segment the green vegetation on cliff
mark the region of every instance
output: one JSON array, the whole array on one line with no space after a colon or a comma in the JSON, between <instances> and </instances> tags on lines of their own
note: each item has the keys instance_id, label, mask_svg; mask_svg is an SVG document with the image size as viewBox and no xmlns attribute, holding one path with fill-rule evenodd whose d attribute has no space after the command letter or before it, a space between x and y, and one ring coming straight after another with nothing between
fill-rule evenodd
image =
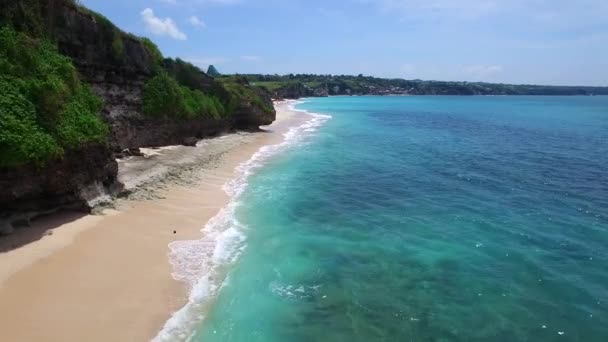
<instances>
[{"instance_id":1,"label":"green vegetation on cliff","mask_svg":"<svg viewBox=\"0 0 608 342\"><path fill-rule=\"evenodd\" d=\"M101 38L109 38L108 42L112 43L115 35L121 32L111 21L101 14L80 5L80 0L19 0L17 1L7 1L1 5L3 10L0 13L0 25L13 27L16 31L23 32L32 37L53 39L51 35L55 27L65 25L61 17L57 15L65 6L76 8L83 13L92 16L102 29ZM121 45L117 41L113 45Z\"/></svg>"},{"instance_id":2,"label":"green vegetation on cliff","mask_svg":"<svg viewBox=\"0 0 608 342\"><path fill-rule=\"evenodd\" d=\"M97 69L110 70L144 81L141 106L143 115L171 120L205 119L212 120L242 120L243 115L263 112L274 113L269 95L245 82L232 83L216 80L192 64L179 59L164 58L159 49L151 40L123 32L104 16L82 6L76 0L23 0L2 3L0 14L0 132L0 167L11 167L31 163L41 165L52 159L61 157L66 150L74 149L91 142L104 142L110 130L99 115L104 104L80 79L76 67L81 68L85 80L97 77ZM105 96L107 80L103 80L95 89ZM117 106L118 97L110 97L107 106Z\"/></svg>"},{"instance_id":3,"label":"green vegetation on cliff","mask_svg":"<svg viewBox=\"0 0 608 342\"><path fill-rule=\"evenodd\" d=\"M148 80L145 85L143 95L143 113L149 116L161 118L189 119L196 118L221 119L226 117L228 113L216 94L212 90L212 83L199 68L178 58L174 60L169 58L164 59L158 48L149 39L143 39L147 50L153 55L158 67L154 72L155 76Z\"/></svg>"},{"instance_id":4,"label":"green vegetation on cliff","mask_svg":"<svg viewBox=\"0 0 608 342\"><path fill-rule=\"evenodd\" d=\"M173 117L181 119L188 118L204 117L212 119L219 119L225 116L226 112L223 106L217 98L213 96L205 94L198 90L193 90L180 84L166 72L162 71L147 82L144 89L143 104L144 114L156 117Z\"/></svg>"},{"instance_id":5,"label":"green vegetation on cliff","mask_svg":"<svg viewBox=\"0 0 608 342\"><path fill-rule=\"evenodd\" d=\"M250 86L246 80L233 77L225 77L214 79L194 65L178 58L174 59L167 58L163 60L160 70L156 70L156 75L147 82L144 89L143 102L144 113L150 116L167 118L188 119L202 117L212 119L221 119L232 115L243 102L247 102L267 113L273 113L273 106L262 97L256 87ZM153 51L158 51L154 44L148 41L149 49Z\"/></svg>"},{"instance_id":6,"label":"green vegetation on cliff","mask_svg":"<svg viewBox=\"0 0 608 342\"><path fill-rule=\"evenodd\" d=\"M183 105L183 99L180 92L180 88L176 81L164 72L148 81L144 87L143 100L143 110L145 114L157 117L163 117L170 113L176 108L178 108Z\"/></svg>"},{"instance_id":7,"label":"green vegetation on cliff","mask_svg":"<svg viewBox=\"0 0 608 342\"><path fill-rule=\"evenodd\" d=\"M45 39L56 43L56 33L62 29L67 30L73 29L70 25L70 18L63 15L67 9L73 10L84 16L89 16L98 28L95 39L109 48L98 53L107 54L108 59L116 63L125 63L125 39L140 39L133 35L122 31L117 27L105 16L81 5L79 0L20 0L18 1L10 1L1 5L0 18L0 26L8 26L13 28L17 31L25 33L31 37Z\"/></svg>"},{"instance_id":8,"label":"green vegetation on cliff","mask_svg":"<svg viewBox=\"0 0 608 342\"><path fill-rule=\"evenodd\" d=\"M179 84L194 90L203 90L213 92L213 86L215 83L211 77L207 76L204 72L194 65L179 58L174 59L168 58L163 60L163 69L176 79Z\"/></svg>"},{"instance_id":9,"label":"green vegetation on cliff","mask_svg":"<svg viewBox=\"0 0 608 342\"><path fill-rule=\"evenodd\" d=\"M109 129L97 114L101 110L102 102L88 87L80 82L77 72L70 59L59 54L55 46L47 41L34 39L7 27L0 28L0 167L9 167L29 163L41 164L64 153L64 149L74 148L89 142L103 142Z\"/></svg>"},{"instance_id":10,"label":"green vegetation on cliff","mask_svg":"<svg viewBox=\"0 0 608 342\"><path fill-rule=\"evenodd\" d=\"M151 55L155 64L159 66L162 65L164 58L158 47L148 38L142 36L141 40L149 54Z\"/></svg>"},{"instance_id":11,"label":"green vegetation on cliff","mask_svg":"<svg viewBox=\"0 0 608 342\"><path fill-rule=\"evenodd\" d=\"M270 113L274 111L274 109L271 102L264 100L260 93L263 90L258 87L250 85L246 79L232 76L233 77L223 77L219 79L224 88L229 91L229 108L235 110L238 102L243 100L250 103L254 106L259 108L266 113Z\"/></svg>"}]
</instances>

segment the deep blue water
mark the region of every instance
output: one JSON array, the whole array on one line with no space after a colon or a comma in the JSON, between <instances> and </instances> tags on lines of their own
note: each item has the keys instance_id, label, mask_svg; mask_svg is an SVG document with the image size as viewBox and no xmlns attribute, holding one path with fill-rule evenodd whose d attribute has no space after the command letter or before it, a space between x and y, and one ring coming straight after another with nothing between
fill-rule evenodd
<instances>
[{"instance_id":1,"label":"deep blue water","mask_svg":"<svg viewBox=\"0 0 608 342\"><path fill-rule=\"evenodd\" d=\"M608 97L339 97L308 100L297 107L334 117L301 144L279 155L252 177L236 215L246 226L247 247L229 274L229 279L193 339L201 341L608 341Z\"/></svg>"}]
</instances>

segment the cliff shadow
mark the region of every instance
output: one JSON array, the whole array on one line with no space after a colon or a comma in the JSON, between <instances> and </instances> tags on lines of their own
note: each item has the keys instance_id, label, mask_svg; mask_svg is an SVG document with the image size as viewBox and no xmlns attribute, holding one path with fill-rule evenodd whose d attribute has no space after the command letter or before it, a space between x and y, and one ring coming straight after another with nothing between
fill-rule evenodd
<instances>
[{"instance_id":1,"label":"cliff shadow","mask_svg":"<svg viewBox=\"0 0 608 342\"><path fill-rule=\"evenodd\" d=\"M272 133L276 131L271 128L261 128L255 127L257 128L245 129L237 130L237 132L241 132L254 133Z\"/></svg>"},{"instance_id":2,"label":"cliff shadow","mask_svg":"<svg viewBox=\"0 0 608 342\"><path fill-rule=\"evenodd\" d=\"M46 236L51 236L53 233L53 229L58 228L64 225L82 218L90 214L85 212L69 211L61 211L33 218L29 225L17 225L14 232L8 235L0 236L0 254L12 251L28 244L39 240Z\"/></svg>"}]
</instances>

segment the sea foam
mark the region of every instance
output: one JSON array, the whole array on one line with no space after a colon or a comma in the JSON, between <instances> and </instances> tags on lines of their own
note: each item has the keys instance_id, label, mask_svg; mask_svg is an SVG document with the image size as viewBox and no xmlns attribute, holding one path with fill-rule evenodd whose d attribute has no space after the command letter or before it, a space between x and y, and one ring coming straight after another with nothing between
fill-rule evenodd
<instances>
[{"instance_id":1,"label":"sea foam","mask_svg":"<svg viewBox=\"0 0 608 342\"><path fill-rule=\"evenodd\" d=\"M240 164L235 171L236 177L224 184L223 189L230 197L230 201L216 216L209 220L202 230L203 236L200 240L178 241L169 244L170 252L169 258L173 268L173 277L177 280L185 282L191 287L187 304L171 316L162 329L153 340L154 342L175 341L190 341L196 327L204 318L204 307L209 304L209 300L215 296L227 282L226 272L227 268L236 261L246 247L245 224L238 221L235 214L240 203L239 198L247 188L249 177L272 157L285 150L303 143L305 139L318 130L331 116L314 113L294 108L303 101L286 100L289 110L303 113L311 118L299 126L291 127L284 135L282 143L262 147L247 161Z\"/></svg>"}]
</instances>

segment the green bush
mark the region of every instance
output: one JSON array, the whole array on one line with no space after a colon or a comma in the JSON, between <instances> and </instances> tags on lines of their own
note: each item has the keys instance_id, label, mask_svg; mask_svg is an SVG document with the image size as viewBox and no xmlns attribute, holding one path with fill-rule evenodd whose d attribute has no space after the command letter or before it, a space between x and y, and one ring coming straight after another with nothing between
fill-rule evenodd
<instances>
[{"instance_id":1,"label":"green bush","mask_svg":"<svg viewBox=\"0 0 608 342\"><path fill-rule=\"evenodd\" d=\"M106 124L102 121L95 114L101 110L103 104L100 98L93 94L91 90L87 87L82 86L76 92L70 101L66 104L61 113L56 127L57 131L57 136L62 146L68 148L76 148L87 142L103 142L108 134L109 130Z\"/></svg>"},{"instance_id":2,"label":"green bush","mask_svg":"<svg viewBox=\"0 0 608 342\"><path fill-rule=\"evenodd\" d=\"M230 77L226 77L221 79L223 87L230 93L230 98L227 107L230 112L234 111L242 99L248 101L253 105L270 114L274 110L271 104L265 101L259 93L262 90L247 84L242 84L236 79Z\"/></svg>"},{"instance_id":3,"label":"green bush","mask_svg":"<svg viewBox=\"0 0 608 342\"><path fill-rule=\"evenodd\" d=\"M143 98L143 110L146 115L157 117L165 117L172 114L177 113L181 114L184 108L183 97L179 84L174 79L164 72L162 72L151 79L145 84Z\"/></svg>"},{"instance_id":4,"label":"green bush","mask_svg":"<svg viewBox=\"0 0 608 342\"><path fill-rule=\"evenodd\" d=\"M184 86L180 86L175 79L165 72L160 72L159 74L148 81L144 87L143 104L143 110L146 115L157 117L169 118L173 117L178 119L203 117L215 119L219 119L225 116L226 112L220 101L214 96L206 94L199 90L193 90Z\"/></svg>"},{"instance_id":5,"label":"green bush","mask_svg":"<svg viewBox=\"0 0 608 342\"><path fill-rule=\"evenodd\" d=\"M39 164L62 155L65 148L76 148L87 142L103 142L107 136L108 128L98 115L102 105L101 100L93 94L87 86L82 84L70 59L59 54L55 46L48 42L31 39L26 35L5 27L0 30L0 167L9 167L33 162Z\"/></svg>"},{"instance_id":6,"label":"green bush","mask_svg":"<svg viewBox=\"0 0 608 342\"><path fill-rule=\"evenodd\" d=\"M200 90L208 88L212 84L213 80L203 73L204 72L194 65L179 58L174 59L168 58L164 60L163 66L166 72L171 76L176 79L179 84L194 90Z\"/></svg>"},{"instance_id":7,"label":"green bush","mask_svg":"<svg viewBox=\"0 0 608 342\"><path fill-rule=\"evenodd\" d=\"M190 118L203 116L204 117L214 119L220 119L225 115L224 109L220 101L215 97L206 95L200 91L196 90L192 90L186 87L181 87L182 94L184 99L184 109L186 117Z\"/></svg>"},{"instance_id":8,"label":"green bush","mask_svg":"<svg viewBox=\"0 0 608 342\"><path fill-rule=\"evenodd\" d=\"M53 137L40 128L37 122L35 106L22 93L16 83L4 77L0 77L0 167L8 167L22 164L26 161L30 161L35 163L40 164L50 158L61 155L61 149Z\"/></svg>"},{"instance_id":9,"label":"green bush","mask_svg":"<svg viewBox=\"0 0 608 342\"><path fill-rule=\"evenodd\" d=\"M190 118L198 117L197 116L204 111L204 95L199 91L191 90L185 87L181 87L180 89L183 100L184 105L183 110L185 117Z\"/></svg>"}]
</instances>

